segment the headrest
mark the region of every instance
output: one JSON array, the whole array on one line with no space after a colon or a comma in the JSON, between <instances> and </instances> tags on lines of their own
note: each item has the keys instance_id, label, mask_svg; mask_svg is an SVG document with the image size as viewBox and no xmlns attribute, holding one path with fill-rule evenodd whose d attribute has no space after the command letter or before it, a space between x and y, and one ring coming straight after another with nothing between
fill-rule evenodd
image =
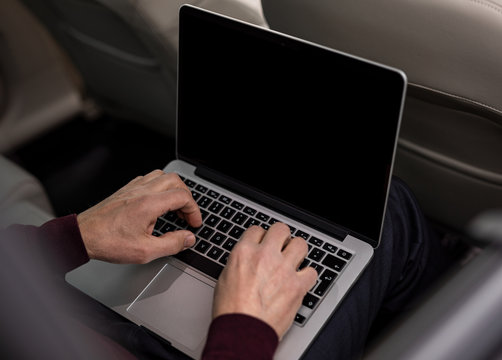
<instances>
[{"instance_id":1,"label":"headrest","mask_svg":"<svg viewBox=\"0 0 502 360\"><path fill-rule=\"evenodd\" d=\"M342 0L337 1L327 0L306 1L302 0L262 0L264 15L271 28L311 40L328 46L402 69L407 74L410 85L438 92L496 113L502 117L502 97L500 93L502 85L502 0L378 0L364 1Z\"/></svg>"}]
</instances>

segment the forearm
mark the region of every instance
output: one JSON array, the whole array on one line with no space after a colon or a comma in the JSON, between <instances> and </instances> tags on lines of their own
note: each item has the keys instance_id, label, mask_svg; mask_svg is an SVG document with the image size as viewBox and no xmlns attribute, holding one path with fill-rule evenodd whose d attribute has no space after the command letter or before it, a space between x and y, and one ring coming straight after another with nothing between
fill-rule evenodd
<instances>
[{"instance_id":1,"label":"forearm","mask_svg":"<svg viewBox=\"0 0 502 360\"><path fill-rule=\"evenodd\" d=\"M40 227L25 225L13 225L1 232L2 247L12 256L22 261L26 259L35 257L45 265L45 268L57 274L62 276L69 271L89 261L88 255L83 243L75 215L70 215L49 221Z\"/></svg>"}]
</instances>

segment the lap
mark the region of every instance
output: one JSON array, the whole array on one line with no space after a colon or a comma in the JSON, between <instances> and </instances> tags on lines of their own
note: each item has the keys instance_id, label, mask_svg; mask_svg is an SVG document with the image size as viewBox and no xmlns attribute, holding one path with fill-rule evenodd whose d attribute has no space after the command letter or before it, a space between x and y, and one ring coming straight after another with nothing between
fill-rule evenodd
<instances>
[{"instance_id":1,"label":"lap","mask_svg":"<svg viewBox=\"0 0 502 360\"><path fill-rule=\"evenodd\" d=\"M338 308L323 331L312 345L305 357L307 359L351 359L359 357L363 351L373 324L379 313L383 311L389 314L396 314L409 308L416 298L432 284L446 266L438 235L431 228L421 211L411 191L401 180L394 178L392 183L381 241L369 265Z\"/></svg>"},{"instance_id":2,"label":"lap","mask_svg":"<svg viewBox=\"0 0 502 360\"><path fill-rule=\"evenodd\" d=\"M443 258L438 237L428 224L411 192L403 182L393 178L382 237L380 245L376 250L372 260L307 353L304 359L348 359L357 358L363 351L372 326L378 314L382 311L394 314L406 309L425 288L437 278L443 267ZM94 304L87 309L87 323L124 346L140 358L175 359L186 359L184 355L150 335L143 329L98 304Z\"/></svg>"}]
</instances>

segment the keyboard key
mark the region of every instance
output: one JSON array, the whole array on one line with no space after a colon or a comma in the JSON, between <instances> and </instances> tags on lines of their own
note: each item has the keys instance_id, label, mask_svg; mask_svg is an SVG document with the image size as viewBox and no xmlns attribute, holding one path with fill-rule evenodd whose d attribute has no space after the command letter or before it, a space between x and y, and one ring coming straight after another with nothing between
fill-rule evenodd
<instances>
[{"instance_id":1,"label":"keyboard key","mask_svg":"<svg viewBox=\"0 0 502 360\"><path fill-rule=\"evenodd\" d=\"M244 226L246 229L254 225L260 225L260 221L257 220L253 218L249 218L245 224L244 225Z\"/></svg>"},{"instance_id":2,"label":"keyboard key","mask_svg":"<svg viewBox=\"0 0 502 360\"><path fill-rule=\"evenodd\" d=\"M229 205L232 201L233 200L224 195L221 195L219 199L222 202L228 205L228 203Z\"/></svg>"},{"instance_id":3,"label":"keyboard key","mask_svg":"<svg viewBox=\"0 0 502 360\"><path fill-rule=\"evenodd\" d=\"M277 221L278 223L278 220L274 218L272 218L267 222L271 225L272 225L276 223Z\"/></svg>"},{"instance_id":4,"label":"keyboard key","mask_svg":"<svg viewBox=\"0 0 502 360\"><path fill-rule=\"evenodd\" d=\"M202 208L207 208L209 205L213 200L206 196L202 196L197 202L198 206Z\"/></svg>"},{"instance_id":5,"label":"keyboard key","mask_svg":"<svg viewBox=\"0 0 502 360\"><path fill-rule=\"evenodd\" d=\"M351 260L350 259L352 256L352 254L344 250L340 249L337 253L337 255L347 260Z\"/></svg>"},{"instance_id":6,"label":"keyboard key","mask_svg":"<svg viewBox=\"0 0 502 360\"><path fill-rule=\"evenodd\" d=\"M200 253L204 253L210 248L211 244L203 240L201 240L195 245L194 249L200 252Z\"/></svg>"},{"instance_id":7,"label":"keyboard key","mask_svg":"<svg viewBox=\"0 0 502 360\"><path fill-rule=\"evenodd\" d=\"M163 219L170 222L175 222L178 217L176 213L174 212L168 212L163 215L162 216Z\"/></svg>"},{"instance_id":8,"label":"keyboard key","mask_svg":"<svg viewBox=\"0 0 502 360\"><path fill-rule=\"evenodd\" d=\"M306 320L305 316L302 315L297 313L295 317L294 321L300 324L303 324L305 321Z\"/></svg>"},{"instance_id":9,"label":"keyboard key","mask_svg":"<svg viewBox=\"0 0 502 360\"><path fill-rule=\"evenodd\" d=\"M305 232L304 232L300 230L298 230L297 232L296 230L295 236L300 237L301 237L306 240L311 236Z\"/></svg>"},{"instance_id":10,"label":"keyboard key","mask_svg":"<svg viewBox=\"0 0 502 360\"><path fill-rule=\"evenodd\" d=\"M175 222L176 225L181 228L185 229L188 225L188 224L184 219L178 218Z\"/></svg>"},{"instance_id":11,"label":"keyboard key","mask_svg":"<svg viewBox=\"0 0 502 360\"><path fill-rule=\"evenodd\" d=\"M198 232L201 228L202 227L197 228L190 226L189 225L186 229L192 232L193 234L197 234ZM174 229L168 230L165 231L173 231L177 229L172 228ZM166 228L165 226L164 229Z\"/></svg>"},{"instance_id":12,"label":"keyboard key","mask_svg":"<svg viewBox=\"0 0 502 360\"><path fill-rule=\"evenodd\" d=\"M241 203L236 201L233 201L231 204L231 206L239 210L242 210L244 208L244 204Z\"/></svg>"},{"instance_id":13,"label":"keyboard key","mask_svg":"<svg viewBox=\"0 0 502 360\"><path fill-rule=\"evenodd\" d=\"M208 210L216 214L220 213L218 212L225 206L222 203L215 201L214 200L210 206L209 206Z\"/></svg>"},{"instance_id":14,"label":"keyboard key","mask_svg":"<svg viewBox=\"0 0 502 360\"><path fill-rule=\"evenodd\" d=\"M212 227L215 227L221 219L217 216L213 214L212 214L205 220L205 224Z\"/></svg>"},{"instance_id":15,"label":"keyboard key","mask_svg":"<svg viewBox=\"0 0 502 360\"><path fill-rule=\"evenodd\" d=\"M199 184L199 185L196 186L195 189L200 192L202 193L206 193L208 189L208 188L204 186Z\"/></svg>"},{"instance_id":16,"label":"keyboard key","mask_svg":"<svg viewBox=\"0 0 502 360\"><path fill-rule=\"evenodd\" d=\"M227 239L227 235L226 237L224 234L217 232L211 239L210 241L215 244L220 245Z\"/></svg>"},{"instance_id":17,"label":"keyboard key","mask_svg":"<svg viewBox=\"0 0 502 360\"><path fill-rule=\"evenodd\" d=\"M196 186L196 183L193 181L189 179L185 179L184 182L189 188L192 188Z\"/></svg>"},{"instance_id":18,"label":"keyboard key","mask_svg":"<svg viewBox=\"0 0 502 360\"><path fill-rule=\"evenodd\" d=\"M220 194L219 193L214 191L215 190L208 190L210 191L206 194L209 196L215 199L217 199L218 198Z\"/></svg>"},{"instance_id":19,"label":"keyboard key","mask_svg":"<svg viewBox=\"0 0 502 360\"><path fill-rule=\"evenodd\" d=\"M212 229L206 226L204 226L198 233L199 236L204 239L208 240L212 235L215 231Z\"/></svg>"},{"instance_id":20,"label":"keyboard key","mask_svg":"<svg viewBox=\"0 0 502 360\"><path fill-rule=\"evenodd\" d=\"M239 225L242 225L248 217L248 216L243 213L239 212L238 211L232 219L233 222Z\"/></svg>"},{"instance_id":21,"label":"keyboard key","mask_svg":"<svg viewBox=\"0 0 502 360\"><path fill-rule=\"evenodd\" d=\"M179 229L174 225L169 223L166 223L160 230L160 232L164 234L165 233L175 231ZM186 228L189 230L193 232L194 233L196 233L196 230L198 229Z\"/></svg>"},{"instance_id":22,"label":"keyboard key","mask_svg":"<svg viewBox=\"0 0 502 360\"><path fill-rule=\"evenodd\" d=\"M214 246L208 251L207 255L211 258L215 260L218 260L221 255L223 254L224 250L215 246Z\"/></svg>"},{"instance_id":23,"label":"keyboard key","mask_svg":"<svg viewBox=\"0 0 502 360\"><path fill-rule=\"evenodd\" d=\"M250 216L254 216L257 212L255 209L251 208L248 206L246 206L243 211L245 213Z\"/></svg>"},{"instance_id":24,"label":"keyboard key","mask_svg":"<svg viewBox=\"0 0 502 360\"><path fill-rule=\"evenodd\" d=\"M332 255L328 254L324 260L322 261L322 265L323 264L334 270L338 272L340 272L346 264L346 261L343 260Z\"/></svg>"},{"instance_id":25,"label":"keyboard key","mask_svg":"<svg viewBox=\"0 0 502 360\"><path fill-rule=\"evenodd\" d=\"M264 222L268 221L270 217L267 215L260 212L256 215L256 217L257 219L263 222Z\"/></svg>"},{"instance_id":26,"label":"keyboard key","mask_svg":"<svg viewBox=\"0 0 502 360\"><path fill-rule=\"evenodd\" d=\"M303 305L311 309L313 309L318 302L319 300L319 298L309 293L307 293L304 298L302 302Z\"/></svg>"},{"instance_id":27,"label":"keyboard key","mask_svg":"<svg viewBox=\"0 0 502 360\"><path fill-rule=\"evenodd\" d=\"M300 270L308 266L310 262L310 261L306 259L305 258L301 264L300 263L299 270Z\"/></svg>"},{"instance_id":28,"label":"keyboard key","mask_svg":"<svg viewBox=\"0 0 502 360\"><path fill-rule=\"evenodd\" d=\"M222 220L218 226L217 225L217 230L218 230L226 234L233 225L229 221L223 220L223 222Z\"/></svg>"},{"instance_id":29,"label":"keyboard key","mask_svg":"<svg viewBox=\"0 0 502 360\"><path fill-rule=\"evenodd\" d=\"M316 263L312 262L309 266L313 268L317 271L318 275L320 275L324 269L324 267Z\"/></svg>"},{"instance_id":30,"label":"keyboard key","mask_svg":"<svg viewBox=\"0 0 502 360\"><path fill-rule=\"evenodd\" d=\"M331 253L335 253L337 249L337 247L331 244L327 243L326 242L323 246L323 250L324 249Z\"/></svg>"},{"instance_id":31,"label":"keyboard key","mask_svg":"<svg viewBox=\"0 0 502 360\"><path fill-rule=\"evenodd\" d=\"M173 256L200 271L217 280L223 270L223 266L199 254L191 249L186 249Z\"/></svg>"},{"instance_id":32,"label":"keyboard key","mask_svg":"<svg viewBox=\"0 0 502 360\"><path fill-rule=\"evenodd\" d=\"M315 294L321 297L325 294L330 284L326 282L320 282L320 283L314 291L314 295Z\"/></svg>"},{"instance_id":33,"label":"keyboard key","mask_svg":"<svg viewBox=\"0 0 502 360\"><path fill-rule=\"evenodd\" d=\"M223 245L223 248L229 251L231 251L237 242L236 240L232 239L227 239Z\"/></svg>"},{"instance_id":34,"label":"keyboard key","mask_svg":"<svg viewBox=\"0 0 502 360\"><path fill-rule=\"evenodd\" d=\"M242 234L242 233L246 230L242 228L236 225L230 230L229 235L238 240L239 240Z\"/></svg>"},{"instance_id":35,"label":"keyboard key","mask_svg":"<svg viewBox=\"0 0 502 360\"><path fill-rule=\"evenodd\" d=\"M231 207L227 207L219 214L223 217L227 219L231 219L232 217L236 212L236 210L229 208Z\"/></svg>"},{"instance_id":36,"label":"keyboard key","mask_svg":"<svg viewBox=\"0 0 502 360\"><path fill-rule=\"evenodd\" d=\"M310 252L308 256L308 258L313 259L311 260L317 261L319 262L324 256L326 253L326 252L322 250L317 248L313 248Z\"/></svg>"},{"instance_id":37,"label":"keyboard key","mask_svg":"<svg viewBox=\"0 0 502 360\"><path fill-rule=\"evenodd\" d=\"M321 240L315 237L311 237L309 240L309 242L319 247L321 247L324 242Z\"/></svg>"},{"instance_id":38,"label":"keyboard key","mask_svg":"<svg viewBox=\"0 0 502 360\"><path fill-rule=\"evenodd\" d=\"M155 225L154 226L154 230L160 231L162 227L166 224L166 221L164 219L160 218L158 218Z\"/></svg>"},{"instance_id":39,"label":"keyboard key","mask_svg":"<svg viewBox=\"0 0 502 360\"><path fill-rule=\"evenodd\" d=\"M320 278L321 282L320 283L314 291L314 295L315 294L319 296L323 296L331 284L335 279L337 275L337 274L333 272L330 270L326 269L323 273Z\"/></svg>"},{"instance_id":40,"label":"keyboard key","mask_svg":"<svg viewBox=\"0 0 502 360\"><path fill-rule=\"evenodd\" d=\"M320 277L321 282L322 281L333 282L334 279L338 276L337 273L334 272L326 268Z\"/></svg>"},{"instance_id":41,"label":"keyboard key","mask_svg":"<svg viewBox=\"0 0 502 360\"><path fill-rule=\"evenodd\" d=\"M192 190L191 193L194 200L197 201L198 199L201 195L201 194L197 192Z\"/></svg>"}]
</instances>

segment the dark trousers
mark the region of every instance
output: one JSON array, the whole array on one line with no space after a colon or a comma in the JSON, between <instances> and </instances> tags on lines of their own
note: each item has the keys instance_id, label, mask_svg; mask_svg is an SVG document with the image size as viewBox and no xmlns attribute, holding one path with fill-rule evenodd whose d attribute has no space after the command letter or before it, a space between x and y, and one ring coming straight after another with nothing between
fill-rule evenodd
<instances>
[{"instance_id":1,"label":"dark trousers","mask_svg":"<svg viewBox=\"0 0 502 360\"><path fill-rule=\"evenodd\" d=\"M377 334L381 324L409 309L413 303L438 277L446 269L450 262L449 254L444 253L438 234L429 226L409 188L396 177L392 182L381 243L377 249L371 262L316 340L305 355L305 359L353 359L362 355L371 330ZM182 359L186 357L149 334L143 329L138 327L103 307L93 307L92 314L86 317L97 330L116 340L140 358L173 359Z\"/></svg>"}]
</instances>

